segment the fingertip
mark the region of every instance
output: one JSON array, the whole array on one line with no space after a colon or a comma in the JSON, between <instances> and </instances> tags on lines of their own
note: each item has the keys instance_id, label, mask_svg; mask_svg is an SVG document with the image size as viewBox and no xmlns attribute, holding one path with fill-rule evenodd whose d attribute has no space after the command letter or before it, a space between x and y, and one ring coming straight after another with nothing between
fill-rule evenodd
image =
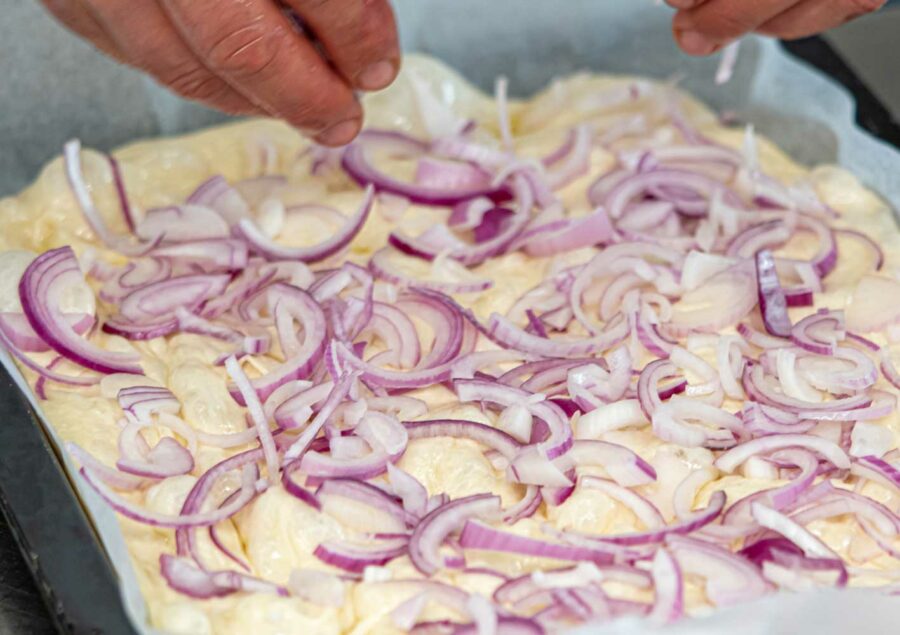
<instances>
[{"instance_id":1,"label":"fingertip","mask_svg":"<svg viewBox=\"0 0 900 635\"><path fill-rule=\"evenodd\" d=\"M705 56L714 53L718 48L717 44L702 33L698 31L690 29L675 29L674 34L676 42L681 49L687 54L695 56Z\"/></svg>"},{"instance_id":2,"label":"fingertip","mask_svg":"<svg viewBox=\"0 0 900 635\"><path fill-rule=\"evenodd\" d=\"M351 118L340 122L315 135L314 139L319 144L332 147L345 145L353 140L361 130L362 122L360 118Z\"/></svg>"},{"instance_id":3,"label":"fingertip","mask_svg":"<svg viewBox=\"0 0 900 635\"><path fill-rule=\"evenodd\" d=\"M396 77L399 69L399 64L393 60L381 60L370 65L361 71L357 76L355 80L355 85L361 89L369 91L379 90L384 88L391 84Z\"/></svg>"}]
</instances>

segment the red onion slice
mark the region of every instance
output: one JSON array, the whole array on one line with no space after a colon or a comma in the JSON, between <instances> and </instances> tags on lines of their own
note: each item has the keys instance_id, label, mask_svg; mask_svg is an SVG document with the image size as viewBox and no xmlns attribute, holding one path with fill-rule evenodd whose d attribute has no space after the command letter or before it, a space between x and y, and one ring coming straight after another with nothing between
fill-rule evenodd
<instances>
[{"instance_id":1,"label":"red onion slice","mask_svg":"<svg viewBox=\"0 0 900 635\"><path fill-rule=\"evenodd\" d=\"M373 164L368 155L367 138L362 138L345 149L340 163L350 177L362 186L371 186L379 192L385 192L406 197L415 204L442 206L450 206L468 199L484 196L496 201L503 201L508 195L505 189L485 185L463 188L457 187L444 189L444 188L404 183L382 172Z\"/></svg>"},{"instance_id":2,"label":"red onion slice","mask_svg":"<svg viewBox=\"0 0 900 635\"><path fill-rule=\"evenodd\" d=\"M315 557L327 564L352 573L362 573L368 566L381 566L407 553L407 540L403 538L380 541L370 545L360 545L348 543L324 542L317 546L313 553Z\"/></svg>"},{"instance_id":3,"label":"red onion slice","mask_svg":"<svg viewBox=\"0 0 900 635\"><path fill-rule=\"evenodd\" d=\"M262 447L268 473L268 480L272 485L276 482L280 467L280 463L276 446L261 402L251 381L244 372L237 360L232 356L227 359L225 363L227 372L235 383L243 399L244 404L248 410Z\"/></svg>"},{"instance_id":4,"label":"red onion slice","mask_svg":"<svg viewBox=\"0 0 900 635\"><path fill-rule=\"evenodd\" d=\"M431 576L445 565L439 549L444 540L453 532L459 530L464 523L468 526L469 519L476 517L492 517L498 515L500 508L500 498L489 494L479 494L452 501L436 509L423 518L415 528L409 542L409 555L413 564L423 575ZM461 538L461 544L466 547Z\"/></svg>"},{"instance_id":5,"label":"red onion slice","mask_svg":"<svg viewBox=\"0 0 900 635\"><path fill-rule=\"evenodd\" d=\"M194 599L206 599L225 596L238 591L273 594L288 597L287 589L261 579L236 572L227 570L211 572L201 569L185 558L162 554L160 558L160 570L163 577L171 588Z\"/></svg>"},{"instance_id":6,"label":"red onion slice","mask_svg":"<svg viewBox=\"0 0 900 635\"><path fill-rule=\"evenodd\" d=\"M133 231L138 237L146 241L151 241L161 235L166 242L187 242L228 237L230 233L229 227L225 220L216 212L208 207L187 204L148 209L145 216Z\"/></svg>"},{"instance_id":7,"label":"red onion slice","mask_svg":"<svg viewBox=\"0 0 900 635\"><path fill-rule=\"evenodd\" d=\"M789 337L791 333L791 323L787 313L787 302L776 272L774 258L769 250L760 250L755 257L759 307L767 331L772 335L780 337Z\"/></svg>"},{"instance_id":8,"label":"red onion slice","mask_svg":"<svg viewBox=\"0 0 900 635\"><path fill-rule=\"evenodd\" d=\"M123 237L113 235L106 226L100 213L96 207L84 178L81 162L81 142L76 139L66 143L63 149L65 172L72 192L88 224L99 239L107 246L123 254L131 256L143 255L158 244L163 236L159 236L154 240L145 244L134 244Z\"/></svg>"},{"instance_id":9,"label":"red onion slice","mask_svg":"<svg viewBox=\"0 0 900 635\"><path fill-rule=\"evenodd\" d=\"M754 503L750 505L753 517L761 526L780 534L802 549L808 557L830 558L840 560L834 552L818 538L799 524L777 511L760 503Z\"/></svg>"},{"instance_id":10,"label":"red onion slice","mask_svg":"<svg viewBox=\"0 0 900 635\"><path fill-rule=\"evenodd\" d=\"M138 476L149 478L166 478L191 472L194 467L194 458L186 448L170 437L163 437L149 452L144 461L121 458L117 461L116 466L121 471Z\"/></svg>"},{"instance_id":11,"label":"red onion slice","mask_svg":"<svg viewBox=\"0 0 900 635\"><path fill-rule=\"evenodd\" d=\"M715 606L727 606L755 599L771 591L772 587L753 564L741 556L712 543L679 535L669 535L666 540L667 547L678 562L683 572L688 575L699 576L705 579L704 587L706 595Z\"/></svg>"},{"instance_id":12,"label":"red onion slice","mask_svg":"<svg viewBox=\"0 0 900 635\"><path fill-rule=\"evenodd\" d=\"M0 329L5 337L21 352L45 352L51 349L47 343L37 335L23 313L15 312L0 313ZM83 335L89 331L95 324L94 316L87 313L64 313L64 317L76 334Z\"/></svg>"},{"instance_id":13,"label":"red onion slice","mask_svg":"<svg viewBox=\"0 0 900 635\"><path fill-rule=\"evenodd\" d=\"M655 591L655 597L653 607L648 617L651 622L658 624L668 624L680 618L684 612L684 586L681 569L678 563L666 548L660 548L656 553L652 562L651 570Z\"/></svg>"},{"instance_id":14,"label":"red onion slice","mask_svg":"<svg viewBox=\"0 0 900 635\"><path fill-rule=\"evenodd\" d=\"M137 355L107 351L91 344L76 334L58 307L58 298L62 288L75 281L81 281L82 274L71 247L62 247L44 253L33 261L25 271L19 284L19 293L24 313L35 333L60 355L86 368L105 374L118 373L144 374Z\"/></svg>"},{"instance_id":15,"label":"red onion slice","mask_svg":"<svg viewBox=\"0 0 900 635\"><path fill-rule=\"evenodd\" d=\"M193 528L213 525L233 515L248 504L257 494L256 486L252 483L243 487L240 495L234 498L230 503L219 508L208 512L185 513L175 516L156 513L139 507L123 499L111 491L86 467L82 467L79 472L87 483L115 510L124 516L132 520L155 527L176 528Z\"/></svg>"},{"instance_id":16,"label":"red onion slice","mask_svg":"<svg viewBox=\"0 0 900 635\"><path fill-rule=\"evenodd\" d=\"M240 220L235 231L247 241L253 251L263 256L269 260L297 260L308 263L321 261L335 254L347 246L360 231L368 218L374 203L374 189L370 186L365 189L361 205L354 214L348 217L343 227L327 240L310 247L290 247L279 245L266 236L253 220L247 219Z\"/></svg>"},{"instance_id":17,"label":"red onion slice","mask_svg":"<svg viewBox=\"0 0 900 635\"><path fill-rule=\"evenodd\" d=\"M234 226L244 219L250 217L250 208L238 190L227 182L223 176L216 175L201 183L194 192L189 195L185 203L203 206L213 209L223 218L229 226Z\"/></svg>"},{"instance_id":18,"label":"red onion slice","mask_svg":"<svg viewBox=\"0 0 900 635\"><path fill-rule=\"evenodd\" d=\"M265 400L279 387L290 381L307 378L312 372L317 363L322 359L326 345L327 328L325 316L319 304L305 291L289 284L278 282L269 287L269 298L272 303L281 307L301 324L303 332L303 343L297 351L283 363L263 376L250 381L261 400ZM232 396L243 406L243 399L231 390Z\"/></svg>"},{"instance_id":19,"label":"red onion slice","mask_svg":"<svg viewBox=\"0 0 900 635\"><path fill-rule=\"evenodd\" d=\"M612 563L617 551L600 547L586 547L555 543L498 530L476 520L466 520L460 538L460 543L464 548L518 554L573 562L586 561L600 565Z\"/></svg>"}]
</instances>

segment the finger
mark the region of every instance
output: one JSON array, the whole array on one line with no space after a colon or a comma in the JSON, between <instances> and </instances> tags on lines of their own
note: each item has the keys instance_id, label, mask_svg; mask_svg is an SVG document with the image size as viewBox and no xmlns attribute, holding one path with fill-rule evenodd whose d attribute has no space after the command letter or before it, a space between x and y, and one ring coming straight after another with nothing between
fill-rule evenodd
<instances>
[{"instance_id":1,"label":"finger","mask_svg":"<svg viewBox=\"0 0 900 635\"><path fill-rule=\"evenodd\" d=\"M757 31L763 34L786 39L794 39L819 33L835 27L862 15L872 12L882 7L887 0L805 0L799 4L782 13L760 26Z\"/></svg>"},{"instance_id":2,"label":"finger","mask_svg":"<svg viewBox=\"0 0 900 635\"><path fill-rule=\"evenodd\" d=\"M688 9L693 8L709 0L665 0L667 4L674 8L679 9Z\"/></svg>"},{"instance_id":3,"label":"finger","mask_svg":"<svg viewBox=\"0 0 900 635\"><path fill-rule=\"evenodd\" d=\"M100 50L106 54L120 61L124 61L124 58L112 40L93 16L78 0L41 0L46 9L58 20L69 29L92 43Z\"/></svg>"},{"instance_id":4,"label":"finger","mask_svg":"<svg viewBox=\"0 0 900 635\"><path fill-rule=\"evenodd\" d=\"M679 11L673 21L673 28L677 41L684 51L693 55L706 55L716 51L727 43L749 32L753 31L764 23L798 3L801 0L710 0L694 8Z\"/></svg>"},{"instance_id":5,"label":"finger","mask_svg":"<svg viewBox=\"0 0 900 635\"><path fill-rule=\"evenodd\" d=\"M329 58L344 78L354 87L364 90L378 90L390 84L396 76L399 66L400 51L393 12L387 0L287 0L292 8L296 11L322 44Z\"/></svg>"},{"instance_id":6,"label":"finger","mask_svg":"<svg viewBox=\"0 0 900 635\"><path fill-rule=\"evenodd\" d=\"M197 57L185 44L155 0L133 0L129 2L111 2L103 0L87 0L86 5L92 13L96 21L111 37L127 63L147 72L175 92L187 98L205 103L231 114L266 114L256 106L222 80L206 69Z\"/></svg>"},{"instance_id":7,"label":"finger","mask_svg":"<svg viewBox=\"0 0 900 635\"><path fill-rule=\"evenodd\" d=\"M164 6L185 39L202 60L206 66L251 100L295 126L315 135L319 142L328 145L341 145L352 140L361 127L362 111L349 85L333 71L308 40L296 32L276 5L268 0L163 0Z\"/></svg>"}]
</instances>

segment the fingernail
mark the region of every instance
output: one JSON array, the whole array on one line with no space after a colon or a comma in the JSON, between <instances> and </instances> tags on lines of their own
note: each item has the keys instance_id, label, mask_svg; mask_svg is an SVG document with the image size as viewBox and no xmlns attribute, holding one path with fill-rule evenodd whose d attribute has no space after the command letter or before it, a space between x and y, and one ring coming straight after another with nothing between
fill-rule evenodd
<instances>
[{"instance_id":1,"label":"fingernail","mask_svg":"<svg viewBox=\"0 0 900 635\"><path fill-rule=\"evenodd\" d=\"M316 141L324 145L331 146L337 146L349 143L356 135L360 127L360 119L348 119L337 124L316 135Z\"/></svg>"},{"instance_id":2,"label":"fingernail","mask_svg":"<svg viewBox=\"0 0 900 635\"><path fill-rule=\"evenodd\" d=\"M362 71L357 78L357 83L362 89L369 90L377 90L386 87L394 79L396 72L396 67L394 63L386 60L382 60L371 65Z\"/></svg>"},{"instance_id":3,"label":"fingernail","mask_svg":"<svg viewBox=\"0 0 900 635\"><path fill-rule=\"evenodd\" d=\"M715 51L716 44L700 32L691 30L685 30L677 33L677 39L682 49L687 53L693 55L708 55Z\"/></svg>"}]
</instances>

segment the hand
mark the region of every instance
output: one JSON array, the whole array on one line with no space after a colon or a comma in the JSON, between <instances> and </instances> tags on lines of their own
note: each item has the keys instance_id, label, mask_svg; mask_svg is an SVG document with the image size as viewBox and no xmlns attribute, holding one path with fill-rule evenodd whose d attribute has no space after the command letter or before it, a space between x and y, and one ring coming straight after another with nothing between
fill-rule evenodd
<instances>
[{"instance_id":1,"label":"hand","mask_svg":"<svg viewBox=\"0 0 900 635\"><path fill-rule=\"evenodd\" d=\"M793 39L818 33L837 26L861 15L872 12L883 6L887 0L666 0L669 5L678 9L673 22L673 29L677 43L687 53L694 55L708 55L718 50L728 43L751 31L784 39Z\"/></svg>"},{"instance_id":2,"label":"hand","mask_svg":"<svg viewBox=\"0 0 900 635\"><path fill-rule=\"evenodd\" d=\"M388 0L261 0L42 0L48 10L69 28L115 59L143 70L179 94L233 114L267 115L282 118L326 145L341 145L353 139L361 127L362 111L353 90L376 90L391 84L398 71L400 55L393 14ZM280 6L289 5L316 36L316 43L302 34Z\"/></svg>"}]
</instances>

